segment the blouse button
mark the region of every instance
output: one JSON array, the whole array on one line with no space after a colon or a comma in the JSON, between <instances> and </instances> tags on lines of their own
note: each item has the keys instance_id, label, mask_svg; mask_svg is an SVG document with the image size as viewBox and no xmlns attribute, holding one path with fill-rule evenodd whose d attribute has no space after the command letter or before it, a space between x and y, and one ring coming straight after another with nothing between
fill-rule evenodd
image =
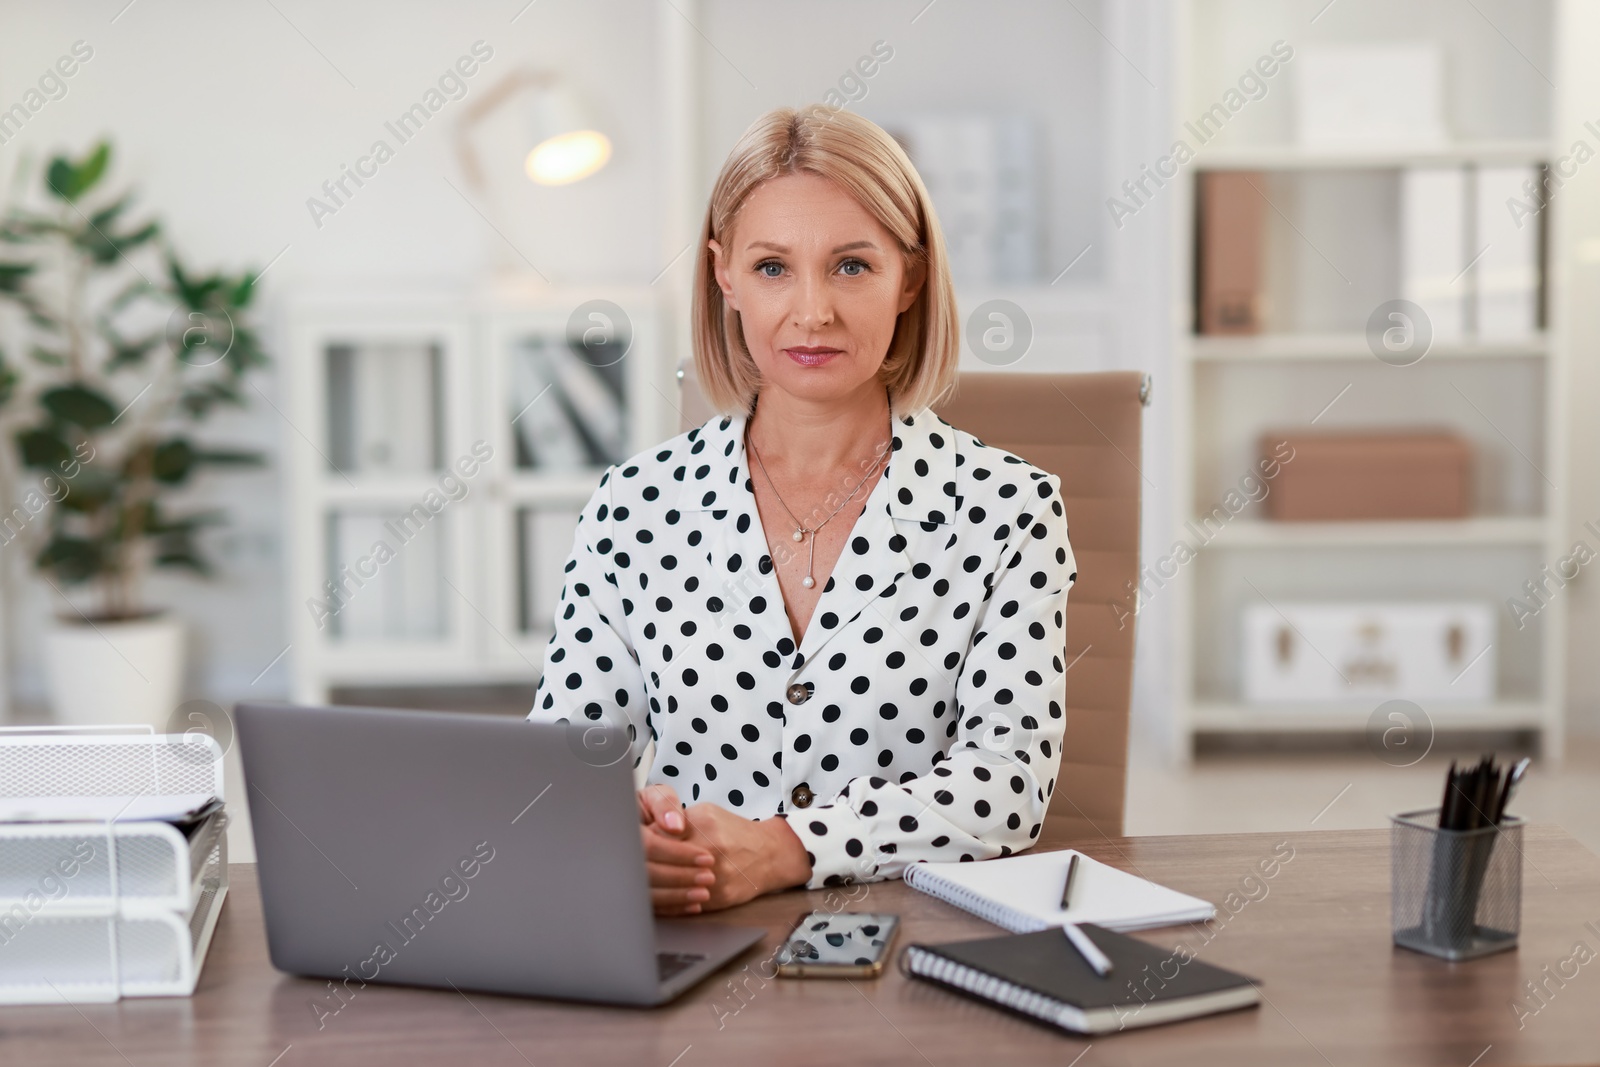
<instances>
[{"instance_id":1,"label":"blouse button","mask_svg":"<svg viewBox=\"0 0 1600 1067\"><path fill-rule=\"evenodd\" d=\"M795 808L808 808L815 797L813 793L806 785L799 785L791 792L791 801Z\"/></svg>"},{"instance_id":2,"label":"blouse button","mask_svg":"<svg viewBox=\"0 0 1600 1067\"><path fill-rule=\"evenodd\" d=\"M806 702L809 698L809 691L807 686L803 683L797 683L789 685L787 692L787 698L790 703L794 705L800 705Z\"/></svg>"}]
</instances>

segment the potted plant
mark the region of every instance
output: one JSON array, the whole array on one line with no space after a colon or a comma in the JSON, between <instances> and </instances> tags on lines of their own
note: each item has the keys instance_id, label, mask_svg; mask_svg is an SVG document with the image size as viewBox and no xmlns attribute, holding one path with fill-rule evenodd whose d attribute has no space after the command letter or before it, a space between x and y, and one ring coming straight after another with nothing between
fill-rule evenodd
<instances>
[{"instance_id":1,"label":"potted plant","mask_svg":"<svg viewBox=\"0 0 1600 1067\"><path fill-rule=\"evenodd\" d=\"M204 467L260 464L255 452L208 447L191 438L191 428L222 405L244 405L243 380L267 361L248 319L255 274L197 273L183 265L154 220L129 221L132 196L103 191L111 147L101 142L80 159L53 158L35 201L16 204L0 220L0 296L14 305L15 349L0 353L0 397L25 489L0 501L0 552L24 544L37 574L65 604L46 636L47 675L57 720L74 723L148 722L161 728L180 702L184 667L182 623L144 600L144 581L154 566L210 573L197 535L223 516L183 502L183 490Z\"/></svg>"}]
</instances>

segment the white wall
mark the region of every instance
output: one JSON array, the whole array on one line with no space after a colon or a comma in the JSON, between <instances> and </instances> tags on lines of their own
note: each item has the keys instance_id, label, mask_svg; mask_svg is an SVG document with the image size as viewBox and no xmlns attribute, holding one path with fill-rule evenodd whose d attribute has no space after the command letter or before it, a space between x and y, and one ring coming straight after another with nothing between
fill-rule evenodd
<instances>
[{"instance_id":1,"label":"white wall","mask_svg":"<svg viewBox=\"0 0 1600 1067\"><path fill-rule=\"evenodd\" d=\"M1569 286L1568 323L1553 325L1566 331L1569 356L1567 502L1570 535L1600 553L1600 538L1583 526L1590 522L1600 529L1600 422L1595 415L1595 403L1600 394L1600 305L1594 297L1600 290L1600 169L1592 162L1562 187L1554 206L1560 229L1552 236L1551 263L1557 284ZM1557 123L1556 140L1564 145L1581 138L1594 147L1595 139L1583 124L1600 119L1600 67L1594 62L1593 45L1600 37L1600 6L1583 1L1563 5L1570 19L1560 30L1555 80L1562 89L1563 104ZM1597 559L1563 591L1569 616L1568 699L1572 732L1600 736L1600 657L1595 656L1596 634L1600 632L1600 580L1594 572L1600 563Z\"/></svg>"}]
</instances>

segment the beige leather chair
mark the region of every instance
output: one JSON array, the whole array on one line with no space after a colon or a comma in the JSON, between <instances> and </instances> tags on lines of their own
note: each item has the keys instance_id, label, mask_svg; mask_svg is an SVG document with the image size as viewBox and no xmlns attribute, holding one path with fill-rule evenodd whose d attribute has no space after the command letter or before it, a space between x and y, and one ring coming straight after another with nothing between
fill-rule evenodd
<instances>
[{"instance_id":1,"label":"beige leather chair","mask_svg":"<svg viewBox=\"0 0 1600 1067\"><path fill-rule=\"evenodd\" d=\"M1067 697L1066 730L1061 769L1040 841L1051 846L1122 835L1135 630L1128 582L1138 583L1142 410L1149 400L1149 377L1131 371L1075 374L962 373L953 394L934 408L943 419L992 446L1005 449L1060 477L1078 579L1069 597L1066 630ZM715 414L700 392L690 363L680 367L682 429L700 425Z\"/></svg>"}]
</instances>

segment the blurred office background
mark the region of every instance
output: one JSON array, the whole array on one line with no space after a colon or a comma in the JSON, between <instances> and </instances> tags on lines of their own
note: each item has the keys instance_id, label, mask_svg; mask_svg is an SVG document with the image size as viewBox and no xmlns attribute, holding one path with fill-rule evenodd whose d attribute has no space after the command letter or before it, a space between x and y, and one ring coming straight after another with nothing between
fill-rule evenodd
<instances>
[{"instance_id":1,"label":"blurred office background","mask_svg":"<svg viewBox=\"0 0 1600 1067\"><path fill-rule=\"evenodd\" d=\"M263 468L207 472L184 492L230 517L201 535L218 566L211 580L157 575L146 596L184 623L187 658L174 709L291 698L518 711L530 701L574 515L604 465L678 431L676 364L685 357L691 253L715 169L746 124L774 105L834 102L882 123L904 142L928 182L951 243L972 372L1142 370L1153 378L1142 459L1144 583L1127 600L1137 633L1129 833L1381 825L1387 812L1429 804L1451 753L1524 749L1540 756L1524 806L1600 846L1600 671L1591 652L1600 603L1588 555L1600 551L1600 464L1593 303L1600 239L1600 78L1585 53L1600 37L1600 14L1567 0L1072 0L829 0L766 6L730 0L555 0L413 4L121 0L47 8L6 0L0 17L0 172L12 202L52 157L111 140L114 187L130 186L191 263L263 270L255 319L273 362L195 436L267 453ZM18 724L49 719L51 620L72 611L11 543L2 547L5 715ZM0 344L16 361L21 325L8 317ZM366 555L382 539L399 549L391 562Z\"/></svg>"}]
</instances>

